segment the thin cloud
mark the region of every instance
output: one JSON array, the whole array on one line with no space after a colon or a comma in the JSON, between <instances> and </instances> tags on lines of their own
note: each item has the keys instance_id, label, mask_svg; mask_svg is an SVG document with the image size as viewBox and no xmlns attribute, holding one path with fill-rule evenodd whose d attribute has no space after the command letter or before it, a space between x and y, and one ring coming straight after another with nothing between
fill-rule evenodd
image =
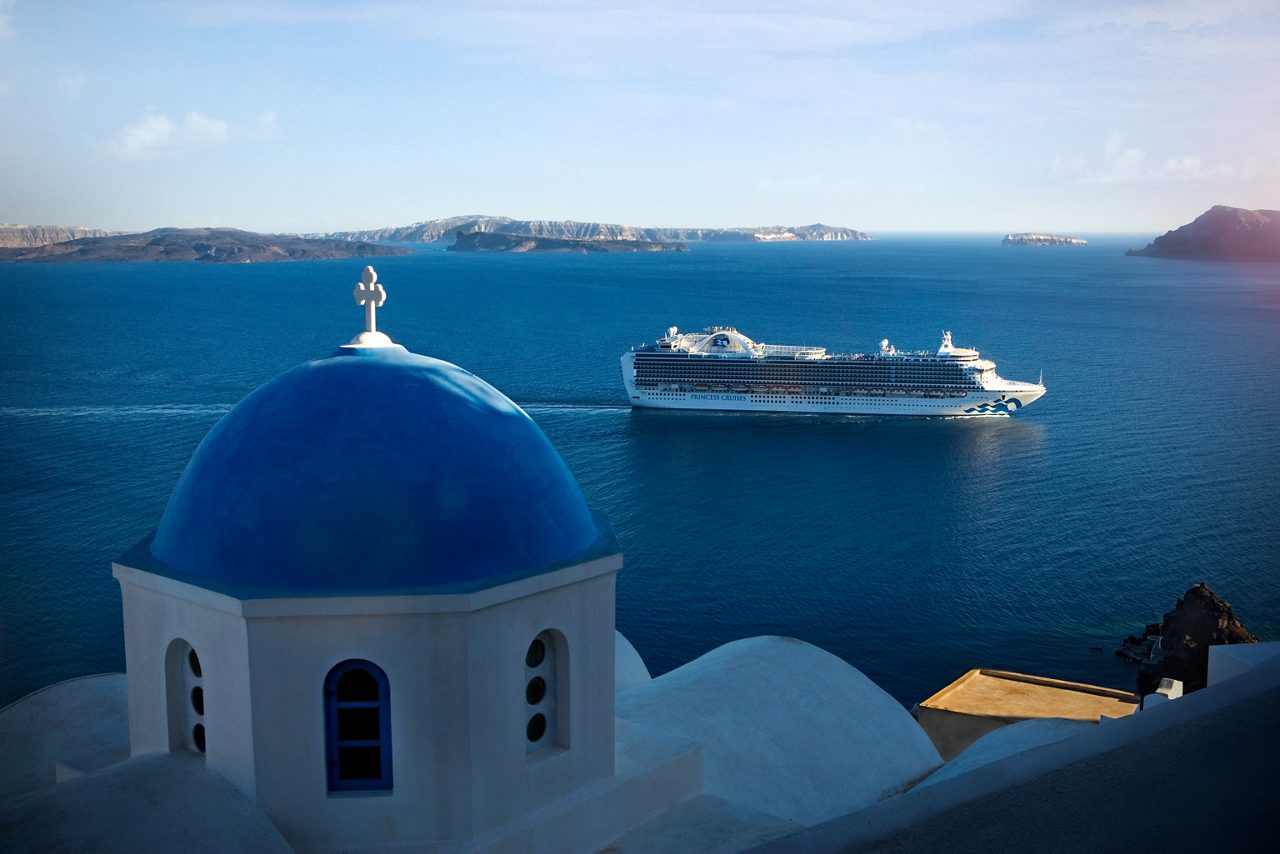
<instances>
[{"instance_id":1,"label":"thin cloud","mask_svg":"<svg viewBox=\"0 0 1280 854\"><path fill-rule=\"evenodd\" d=\"M229 130L229 124L225 120L207 117L200 113L193 111L186 115L182 128L182 134L188 142L194 145L212 145L221 144L227 141Z\"/></svg>"},{"instance_id":2,"label":"thin cloud","mask_svg":"<svg viewBox=\"0 0 1280 854\"><path fill-rule=\"evenodd\" d=\"M11 11L15 4L15 0L0 0L0 42L12 38L15 33Z\"/></svg>"},{"instance_id":3,"label":"thin cloud","mask_svg":"<svg viewBox=\"0 0 1280 854\"><path fill-rule=\"evenodd\" d=\"M142 160L153 159L174 150L177 127L171 119L164 115L152 115L146 117L135 125L125 128L111 144L107 151L118 160Z\"/></svg>"},{"instance_id":4,"label":"thin cloud","mask_svg":"<svg viewBox=\"0 0 1280 854\"><path fill-rule=\"evenodd\" d=\"M1201 155L1191 153L1152 158L1145 149L1129 144L1124 133L1117 130L1111 133L1103 146L1101 159L1092 161L1083 157L1054 160L1051 166L1051 174L1085 184L1096 185L1112 185L1167 181L1248 180L1258 177L1263 171L1263 162L1256 157L1249 157L1238 163L1220 162L1207 164Z\"/></svg>"},{"instance_id":5,"label":"thin cloud","mask_svg":"<svg viewBox=\"0 0 1280 854\"><path fill-rule=\"evenodd\" d=\"M1226 57L1237 63L1246 60L1270 63L1274 57L1276 15L1274 0L1159 0L1140 4L1110 3L1101 8L1065 14L1050 23L1050 30L1064 37L1082 37L1089 40L1102 40L1121 45L1138 53L1186 63L1201 61L1211 62Z\"/></svg>"},{"instance_id":6,"label":"thin cloud","mask_svg":"<svg viewBox=\"0 0 1280 854\"><path fill-rule=\"evenodd\" d=\"M164 114L153 114L122 130L107 146L107 153L116 159L130 161L152 160L195 150L222 146L235 139L260 140L272 139L280 134L274 112L263 113L244 128L234 128L228 120L208 116L196 111L189 111L179 124Z\"/></svg>"},{"instance_id":7,"label":"thin cloud","mask_svg":"<svg viewBox=\"0 0 1280 854\"><path fill-rule=\"evenodd\" d=\"M1147 174L1146 151L1127 144L1125 136L1121 131L1112 131L1103 148L1103 161L1102 166L1087 177L1089 183L1107 184L1130 183L1141 179Z\"/></svg>"},{"instance_id":8,"label":"thin cloud","mask_svg":"<svg viewBox=\"0 0 1280 854\"><path fill-rule=\"evenodd\" d=\"M690 4L681 0L655 0L641 9L623 2L508 2L484 0L466 4L433 5L393 0L339 4L321 4L291 0L267 4L245 0L213 3L194 0L175 7L180 20L194 27L301 27L362 28L404 40L428 42L459 53L477 64L528 65L579 74L627 62L645 67L704 66L708 57L735 57L749 64L753 57L836 53L854 48L908 42L941 32L960 31L1017 18L1030 5L1024 0L989 0L960 4L942 4L928 0L901 0L891 7L878 0L849 0L839 3L803 0L780 7L753 7L727 0Z\"/></svg>"},{"instance_id":9,"label":"thin cloud","mask_svg":"<svg viewBox=\"0 0 1280 854\"><path fill-rule=\"evenodd\" d=\"M1210 180L1224 178L1228 179L1251 180L1260 176L1263 170L1262 161L1254 157L1250 157L1239 163L1227 163L1205 164L1198 155L1184 155L1180 157L1167 158L1164 162L1161 170L1163 177L1181 180Z\"/></svg>"},{"instance_id":10,"label":"thin cloud","mask_svg":"<svg viewBox=\"0 0 1280 854\"><path fill-rule=\"evenodd\" d=\"M1242 20L1267 11L1271 0L1157 0L1139 4L1109 4L1089 11L1064 15L1059 26L1068 29L1119 28L1132 30L1150 28L1176 31L1221 26L1229 22Z\"/></svg>"}]
</instances>

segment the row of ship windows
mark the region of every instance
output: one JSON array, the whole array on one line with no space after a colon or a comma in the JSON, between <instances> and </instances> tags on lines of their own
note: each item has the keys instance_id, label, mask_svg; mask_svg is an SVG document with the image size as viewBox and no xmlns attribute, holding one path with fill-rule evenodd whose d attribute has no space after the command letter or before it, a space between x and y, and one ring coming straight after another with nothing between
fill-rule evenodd
<instances>
[{"instance_id":1,"label":"row of ship windows","mask_svg":"<svg viewBox=\"0 0 1280 854\"><path fill-rule=\"evenodd\" d=\"M836 358L820 360L796 360L788 357L758 358L745 358L736 356L702 355L690 356L682 353L660 352L637 352L635 361L692 362L706 362L715 361L738 362L760 365L767 365L797 361L803 361L807 364L816 361L838 365L863 365L867 364L888 365L944 365L970 363L978 360L974 358L952 359L940 359L928 357L902 357L887 359L877 357L849 358Z\"/></svg>"},{"instance_id":2,"label":"row of ship windows","mask_svg":"<svg viewBox=\"0 0 1280 854\"><path fill-rule=\"evenodd\" d=\"M638 361L634 364L637 369L649 368L663 370L683 369L700 370L732 370L765 372L766 371L799 371L814 372L847 371L890 371L894 370L917 371L936 371L959 372L965 369L961 365L895 365L869 364L815 365L811 363L781 364L721 363L661 363Z\"/></svg>"},{"instance_id":3,"label":"row of ship windows","mask_svg":"<svg viewBox=\"0 0 1280 854\"><path fill-rule=\"evenodd\" d=\"M638 366L635 374L639 376L730 376L753 377L791 377L817 379L838 377L895 376L930 376L960 379L970 375L961 372L949 371L914 371L910 370L882 371L741 371L710 369L704 370L689 369L661 370Z\"/></svg>"},{"instance_id":4,"label":"row of ship windows","mask_svg":"<svg viewBox=\"0 0 1280 854\"><path fill-rule=\"evenodd\" d=\"M664 375L660 376L637 374L635 378L638 383L651 384L673 383L724 382L762 385L769 385L781 383L811 385L892 384L902 382L927 383L942 385L953 385L976 386L977 382L947 377L917 377L913 376L881 377L850 377L828 378L769 376L753 376L749 377L706 374L687 376Z\"/></svg>"},{"instance_id":5,"label":"row of ship windows","mask_svg":"<svg viewBox=\"0 0 1280 854\"><path fill-rule=\"evenodd\" d=\"M818 403L832 405L863 405L867 403L880 403L891 404L895 407L922 408L936 408L945 401L940 400L930 403L915 403L904 401L896 397L859 397L857 398L847 398L806 400L806 403ZM741 400L756 403L773 405L779 402L776 396L760 396L752 395ZM677 393L650 393L648 397L673 398L685 398L685 395Z\"/></svg>"},{"instance_id":6,"label":"row of ship windows","mask_svg":"<svg viewBox=\"0 0 1280 854\"><path fill-rule=\"evenodd\" d=\"M920 395L896 394L875 395L864 393L840 395L833 392L827 393L818 393L811 390L793 393L783 392L776 392L769 394L738 392L730 390L700 390L671 392L642 389L650 397L686 398L688 394L713 394L721 396L717 399L734 399L728 395L738 394L756 401L770 401L782 398L800 398L832 403L859 401L866 399L876 400L891 399L896 401L904 397ZM967 396L964 392L949 398L954 400ZM934 397L933 400L943 400L948 398Z\"/></svg>"},{"instance_id":7,"label":"row of ship windows","mask_svg":"<svg viewBox=\"0 0 1280 854\"><path fill-rule=\"evenodd\" d=\"M775 367L799 364L810 367L950 367L971 364L975 360L886 360L880 359L846 360L774 359L743 359L739 358L715 359L676 357L661 355L637 354L635 360L637 364L647 363L712 365L713 364L734 364L758 367Z\"/></svg>"},{"instance_id":8,"label":"row of ship windows","mask_svg":"<svg viewBox=\"0 0 1280 854\"><path fill-rule=\"evenodd\" d=\"M865 384L908 382L932 383L954 385L975 385L973 380L938 376L918 376L908 375L865 377L797 377L773 375L762 375L744 376L712 374L684 375L655 375L637 374L635 378L637 382L658 383L731 382L751 384L761 384L792 383L816 385Z\"/></svg>"},{"instance_id":9,"label":"row of ship windows","mask_svg":"<svg viewBox=\"0 0 1280 854\"><path fill-rule=\"evenodd\" d=\"M734 367L763 370L770 369L801 368L807 370L832 369L887 369L900 368L923 369L960 369L973 366L951 362L932 363L890 362L873 361L861 362L830 362L806 360L789 360L765 362L744 360L669 360L635 359L635 365L649 365L674 366L685 365L708 368L715 367Z\"/></svg>"},{"instance_id":10,"label":"row of ship windows","mask_svg":"<svg viewBox=\"0 0 1280 854\"><path fill-rule=\"evenodd\" d=\"M712 391L722 392L734 388L766 388L770 391L777 387L803 389L807 392L825 388L834 393L860 387L875 388L925 388L968 389L983 388L976 383L947 383L936 380L913 379L841 380L837 382L802 382L792 379L738 379L725 376L674 376L664 379L654 379L649 376L636 376L636 385L647 388L679 387L663 391L687 391L695 385L720 385ZM694 391L704 392L708 389L699 388Z\"/></svg>"},{"instance_id":11,"label":"row of ship windows","mask_svg":"<svg viewBox=\"0 0 1280 854\"><path fill-rule=\"evenodd\" d=\"M795 386L807 389L829 388L833 390L858 386L877 387L912 386L957 389L974 389L982 387L976 383L959 383L927 378L897 378L869 380L813 381L804 381L782 378L757 378L751 379L723 377L667 378L636 377L635 385L650 387L675 386L684 387L709 384L735 386Z\"/></svg>"}]
</instances>

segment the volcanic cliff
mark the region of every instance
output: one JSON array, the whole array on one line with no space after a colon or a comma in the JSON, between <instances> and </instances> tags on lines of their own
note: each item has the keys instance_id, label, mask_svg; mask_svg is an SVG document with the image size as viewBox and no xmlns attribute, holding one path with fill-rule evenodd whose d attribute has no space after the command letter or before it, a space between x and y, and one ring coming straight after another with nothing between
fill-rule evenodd
<instances>
[{"instance_id":1,"label":"volcanic cliff","mask_svg":"<svg viewBox=\"0 0 1280 854\"><path fill-rule=\"evenodd\" d=\"M58 262L196 261L219 263L239 263L329 259L410 254L412 250L401 247L378 246L372 243L329 239L305 239L294 235L262 234L230 228L160 228L145 233L81 238L29 248L0 250L0 260Z\"/></svg>"},{"instance_id":2,"label":"volcanic cliff","mask_svg":"<svg viewBox=\"0 0 1280 854\"><path fill-rule=\"evenodd\" d=\"M804 226L774 226L731 228L660 228L573 221L518 220L497 216L471 215L425 221L405 226L359 231L332 232L310 236L380 242L417 243L450 243L461 233L499 233L540 238L583 240L599 239L662 242L703 241L763 242L788 241L842 241L875 239L868 234L848 228L815 224Z\"/></svg>"},{"instance_id":3,"label":"volcanic cliff","mask_svg":"<svg viewBox=\"0 0 1280 854\"><path fill-rule=\"evenodd\" d=\"M1217 205L1190 223L1157 238L1142 250L1129 250L1125 255L1185 259L1232 261L1280 261L1280 210L1249 210Z\"/></svg>"}]
</instances>

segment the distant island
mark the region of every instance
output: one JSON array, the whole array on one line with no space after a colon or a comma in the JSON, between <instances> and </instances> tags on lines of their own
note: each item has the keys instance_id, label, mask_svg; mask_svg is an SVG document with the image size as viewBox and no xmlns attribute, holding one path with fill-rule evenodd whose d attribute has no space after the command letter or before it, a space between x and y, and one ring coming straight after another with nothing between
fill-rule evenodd
<instances>
[{"instance_id":1,"label":"distant island","mask_svg":"<svg viewBox=\"0 0 1280 854\"><path fill-rule=\"evenodd\" d=\"M537 237L495 232L474 231L458 233L454 244L448 247L448 251L473 252L606 253L688 251L687 245L682 242L662 242L647 240L613 239L595 238L588 239Z\"/></svg>"},{"instance_id":2,"label":"distant island","mask_svg":"<svg viewBox=\"0 0 1280 854\"><path fill-rule=\"evenodd\" d=\"M412 225L360 231L328 232L305 236L333 239L402 243L451 243L460 233L495 233L538 238L581 240L621 240L666 243L696 241L768 242L791 241L833 241L874 240L871 235L850 228L822 225L725 228L661 228L628 226L595 222L519 220L499 216L469 215L419 222Z\"/></svg>"},{"instance_id":3,"label":"distant island","mask_svg":"<svg viewBox=\"0 0 1280 854\"><path fill-rule=\"evenodd\" d=\"M1229 261L1280 261L1280 210L1250 210L1219 205L1213 207L1190 223L1157 238L1141 250L1128 250L1125 255L1163 258Z\"/></svg>"},{"instance_id":4,"label":"distant island","mask_svg":"<svg viewBox=\"0 0 1280 854\"><path fill-rule=\"evenodd\" d=\"M255 263L300 260L314 260L410 254L412 249L377 245L367 242L332 239L307 239L292 235L262 234L230 228L160 228L145 233L84 237L30 247L0 249L0 260L44 262L101 262L196 261L218 263Z\"/></svg>"},{"instance_id":5,"label":"distant island","mask_svg":"<svg viewBox=\"0 0 1280 854\"><path fill-rule=\"evenodd\" d=\"M86 237L101 237L110 236L110 232L100 229L70 226L32 225L10 224L0 224L0 248L23 248L34 247Z\"/></svg>"},{"instance_id":6,"label":"distant island","mask_svg":"<svg viewBox=\"0 0 1280 854\"><path fill-rule=\"evenodd\" d=\"M1041 233L1015 233L1008 234L1003 238L1002 245L1009 246L1087 246L1087 241L1081 238Z\"/></svg>"}]
</instances>

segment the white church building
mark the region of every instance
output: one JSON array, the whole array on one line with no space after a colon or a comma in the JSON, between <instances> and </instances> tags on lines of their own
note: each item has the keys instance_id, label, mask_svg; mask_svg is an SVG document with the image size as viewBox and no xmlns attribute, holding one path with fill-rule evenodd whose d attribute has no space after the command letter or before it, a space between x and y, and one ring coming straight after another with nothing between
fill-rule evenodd
<instances>
[{"instance_id":1,"label":"white church building","mask_svg":"<svg viewBox=\"0 0 1280 854\"><path fill-rule=\"evenodd\" d=\"M385 292L370 267L354 293L366 312L365 330L333 355L290 369L251 393L214 426L192 456L155 531L112 565L122 593L126 672L54 685L0 712L0 739L26 733L14 760L0 776L0 848L68 850L537 851L744 850L893 800L944 765L928 736L902 706L850 665L808 644L778 637L732 642L655 680L615 626L615 577L625 564L607 520L589 509L571 472L538 426L508 398L462 367L407 351L376 328ZM987 750L994 759L1078 734L1070 728ZM101 720L91 728L68 725L90 705Z\"/></svg>"}]
</instances>

